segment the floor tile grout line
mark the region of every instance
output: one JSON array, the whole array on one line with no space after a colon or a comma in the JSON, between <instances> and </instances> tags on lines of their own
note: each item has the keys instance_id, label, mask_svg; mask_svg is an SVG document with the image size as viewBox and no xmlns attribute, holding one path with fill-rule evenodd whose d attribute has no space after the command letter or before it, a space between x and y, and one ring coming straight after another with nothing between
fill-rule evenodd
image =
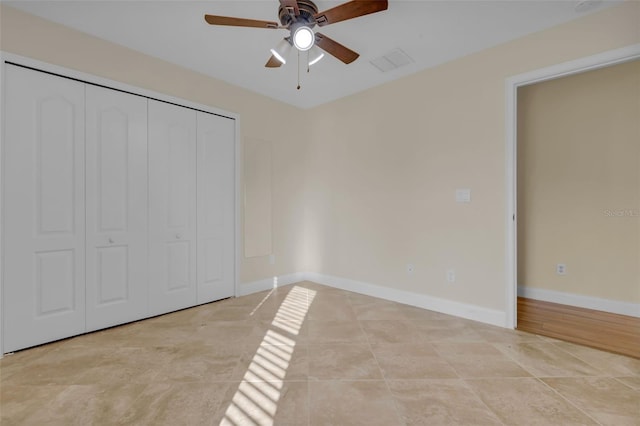
<instances>
[{"instance_id":1,"label":"floor tile grout line","mask_svg":"<svg viewBox=\"0 0 640 426\"><path fill-rule=\"evenodd\" d=\"M541 380L539 376L528 369L521 363L509 354L504 352L498 348L496 343L492 343L486 342L491 346L500 352L504 356L511 360L525 371L531 375L530 377L504 377L498 379L534 379L540 382L545 386L550 388L557 394L561 396L563 400L567 401L572 406L585 415L596 422L596 424L601 425L601 423L597 421L592 417L569 401L569 400L560 394L554 389ZM478 378L464 378L465 384L467 380L480 379ZM483 399L478 394L472 389L481 400ZM580 377L594 377L592 376L577 376ZM496 379L496 377L487 377L492 379ZM458 373L456 369L452 366L457 373ZM490 407L486 406L492 411ZM494 414L498 414L494 412Z\"/></svg>"},{"instance_id":2,"label":"floor tile grout line","mask_svg":"<svg viewBox=\"0 0 640 426\"><path fill-rule=\"evenodd\" d=\"M431 341L427 342L434 350L439 357L453 370L457 377L451 380L456 380L463 383L463 384L480 402L498 421L501 425L506 426L498 414L498 413L491 409L479 395L470 387L465 378L462 377L459 372L455 367L450 361L447 356L440 351L433 343L435 343ZM485 341L484 344L488 344L490 343Z\"/></svg>"},{"instance_id":3,"label":"floor tile grout line","mask_svg":"<svg viewBox=\"0 0 640 426\"><path fill-rule=\"evenodd\" d=\"M484 406L489 410L500 423L501 425L506 426L508 425L502 420L502 419L499 414L500 413L495 412L482 398L480 394L468 383L467 379L460 378L459 380L461 380L465 387L470 390L482 404Z\"/></svg>"},{"instance_id":4,"label":"floor tile grout line","mask_svg":"<svg viewBox=\"0 0 640 426\"><path fill-rule=\"evenodd\" d=\"M592 420L598 425L603 426L603 424L587 412L579 407L572 401L557 390L545 382L539 377L535 377L535 379L561 398L580 412Z\"/></svg>"},{"instance_id":5,"label":"floor tile grout line","mask_svg":"<svg viewBox=\"0 0 640 426\"><path fill-rule=\"evenodd\" d=\"M444 360L449 367L453 370L456 375L458 379L463 379L459 372L455 367L450 361L446 355L444 354L439 350L438 350L437 346L430 343L434 350L438 355L440 358Z\"/></svg>"},{"instance_id":6,"label":"floor tile grout line","mask_svg":"<svg viewBox=\"0 0 640 426\"><path fill-rule=\"evenodd\" d=\"M502 343L489 343L492 347L501 353L501 354L509 359L529 374L532 376L530 377L538 378L538 375L531 371L527 366L520 362L514 357L510 354L506 353L502 350L496 345L502 345Z\"/></svg>"},{"instance_id":7,"label":"floor tile grout line","mask_svg":"<svg viewBox=\"0 0 640 426\"><path fill-rule=\"evenodd\" d=\"M559 378L564 377L568 378L577 377L611 377L607 373L572 354L554 345L553 342L538 342L532 343L526 342L528 343L518 343L514 345L537 345L542 344L547 345L551 344L556 348L579 361L584 363L591 368L603 374L591 375L593 374L583 375L549 376L537 374L535 373L524 364L510 354L508 351L506 352L500 349L499 345L504 345L504 343L490 343L494 348L507 357L526 371L533 377L539 378L542 377L548 377Z\"/></svg>"},{"instance_id":8,"label":"floor tile grout line","mask_svg":"<svg viewBox=\"0 0 640 426\"><path fill-rule=\"evenodd\" d=\"M575 358L582 362L583 362L596 370L601 371L598 367L593 365L589 362L581 358L579 355L572 352L567 349L562 347L557 344L559 342L555 342L551 341L552 342L546 342L561 351L569 355L570 356ZM595 351L599 351L598 349L592 348Z\"/></svg>"},{"instance_id":9,"label":"floor tile grout line","mask_svg":"<svg viewBox=\"0 0 640 426\"><path fill-rule=\"evenodd\" d=\"M621 378L636 378L640 377L640 376L612 376L611 379L613 379L625 386L638 393L640 399L640 388L635 388L621 380Z\"/></svg>"},{"instance_id":10,"label":"floor tile grout line","mask_svg":"<svg viewBox=\"0 0 640 426\"><path fill-rule=\"evenodd\" d=\"M398 401L394 396L386 376L379 362L371 344L368 334L366 332L360 319L356 319L361 331L364 335L367 345L371 354L372 355L377 366L388 393L393 403L397 419L401 422L406 426L406 422L400 412ZM349 303L353 308L351 299Z\"/></svg>"},{"instance_id":11,"label":"floor tile grout line","mask_svg":"<svg viewBox=\"0 0 640 426\"><path fill-rule=\"evenodd\" d=\"M311 424L311 384L309 379L306 380L307 390L307 425L310 426Z\"/></svg>"},{"instance_id":12,"label":"floor tile grout line","mask_svg":"<svg viewBox=\"0 0 640 426\"><path fill-rule=\"evenodd\" d=\"M553 346L566 353L583 362L596 370L600 371L607 377L613 377L613 375L609 374L600 368L588 361L580 357L579 354L576 354L567 349L562 347L562 346L557 344L558 342L550 342ZM594 351L603 352L607 354L624 357L629 358L628 356L608 352L595 348L587 347ZM559 342L561 343L569 343L574 344L569 342ZM582 347L584 346L579 346Z\"/></svg>"},{"instance_id":13,"label":"floor tile grout line","mask_svg":"<svg viewBox=\"0 0 640 426\"><path fill-rule=\"evenodd\" d=\"M472 380L478 378L463 378L453 364L449 361L447 356L443 355L434 345L434 349L443 360L450 366L457 376L457 380L460 380L476 397L482 404L483 406L487 408L502 425L506 426L507 425L503 422L498 413L491 409L476 391L468 384L467 380ZM490 378L495 378L494 376Z\"/></svg>"}]
</instances>

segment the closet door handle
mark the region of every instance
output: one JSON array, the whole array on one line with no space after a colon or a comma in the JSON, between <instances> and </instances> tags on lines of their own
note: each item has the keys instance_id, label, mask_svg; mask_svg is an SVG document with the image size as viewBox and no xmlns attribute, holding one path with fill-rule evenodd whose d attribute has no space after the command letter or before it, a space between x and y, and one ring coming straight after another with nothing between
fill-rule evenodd
<instances>
[{"instance_id":1,"label":"closet door handle","mask_svg":"<svg viewBox=\"0 0 640 426\"><path fill-rule=\"evenodd\" d=\"M181 239L181 234L176 234L176 239Z\"/></svg>"},{"instance_id":2,"label":"closet door handle","mask_svg":"<svg viewBox=\"0 0 640 426\"><path fill-rule=\"evenodd\" d=\"M108 241L111 245L112 244L114 243L114 240L110 237L109 236Z\"/></svg>"}]
</instances>

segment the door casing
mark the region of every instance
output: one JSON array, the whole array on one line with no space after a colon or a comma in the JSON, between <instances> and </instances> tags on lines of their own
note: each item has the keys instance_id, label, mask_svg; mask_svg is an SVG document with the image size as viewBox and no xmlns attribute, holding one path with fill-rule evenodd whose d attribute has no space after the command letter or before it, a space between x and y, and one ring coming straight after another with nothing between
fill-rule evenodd
<instances>
[{"instance_id":1,"label":"door casing","mask_svg":"<svg viewBox=\"0 0 640 426\"><path fill-rule=\"evenodd\" d=\"M505 87L506 103L505 131L506 139L506 207L505 214L506 232L505 287L506 327L513 329L517 327L517 168L517 92L520 87L618 64L634 60L640 58L640 43L551 66L510 77L506 81Z\"/></svg>"}]
</instances>

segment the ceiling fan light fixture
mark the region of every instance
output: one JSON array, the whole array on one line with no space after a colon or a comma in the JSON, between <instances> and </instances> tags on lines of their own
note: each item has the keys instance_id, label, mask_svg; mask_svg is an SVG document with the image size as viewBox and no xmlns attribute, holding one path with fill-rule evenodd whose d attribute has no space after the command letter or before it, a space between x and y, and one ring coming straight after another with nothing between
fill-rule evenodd
<instances>
[{"instance_id":1,"label":"ceiling fan light fixture","mask_svg":"<svg viewBox=\"0 0 640 426\"><path fill-rule=\"evenodd\" d=\"M274 57L283 64L286 64L286 59L291 49L291 45L286 39L282 39L275 48L269 49Z\"/></svg>"},{"instance_id":2,"label":"ceiling fan light fixture","mask_svg":"<svg viewBox=\"0 0 640 426\"><path fill-rule=\"evenodd\" d=\"M309 52L309 60L308 65L311 66L315 64L321 60L325 55L318 47L314 46L313 45Z\"/></svg>"},{"instance_id":3,"label":"ceiling fan light fixture","mask_svg":"<svg viewBox=\"0 0 640 426\"><path fill-rule=\"evenodd\" d=\"M293 42L296 48L301 51L306 51L310 49L314 45L315 41L315 35L313 31L310 27L304 25L297 28L293 34Z\"/></svg>"}]
</instances>

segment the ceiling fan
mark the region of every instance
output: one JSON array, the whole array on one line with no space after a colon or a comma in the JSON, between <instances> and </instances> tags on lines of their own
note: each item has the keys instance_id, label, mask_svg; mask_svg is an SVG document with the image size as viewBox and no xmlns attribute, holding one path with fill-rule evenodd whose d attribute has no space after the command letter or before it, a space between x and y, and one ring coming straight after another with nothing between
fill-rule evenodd
<instances>
[{"instance_id":1,"label":"ceiling fan","mask_svg":"<svg viewBox=\"0 0 640 426\"><path fill-rule=\"evenodd\" d=\"M271 49L272 55L265 66L269 68L276 68L286 63L286 55L291 48L295 47L300 51L309 51L309 65L312 65L325 55L316 48L324 50L346 64L350 64L358 58L359 54L323 34L314 32L313 28L317 25L321 27L331 24L386 10L388 6L388 0L353 0L324 11L318 12L317 6L310 0L280 0L278 12L280 24L274 21L266 21L205 14L205 19L208 24L214 25L248 27L272 29L286 29L290 32L289 36L284 38L275 48Z\"/></svg>"}]
</instances>

